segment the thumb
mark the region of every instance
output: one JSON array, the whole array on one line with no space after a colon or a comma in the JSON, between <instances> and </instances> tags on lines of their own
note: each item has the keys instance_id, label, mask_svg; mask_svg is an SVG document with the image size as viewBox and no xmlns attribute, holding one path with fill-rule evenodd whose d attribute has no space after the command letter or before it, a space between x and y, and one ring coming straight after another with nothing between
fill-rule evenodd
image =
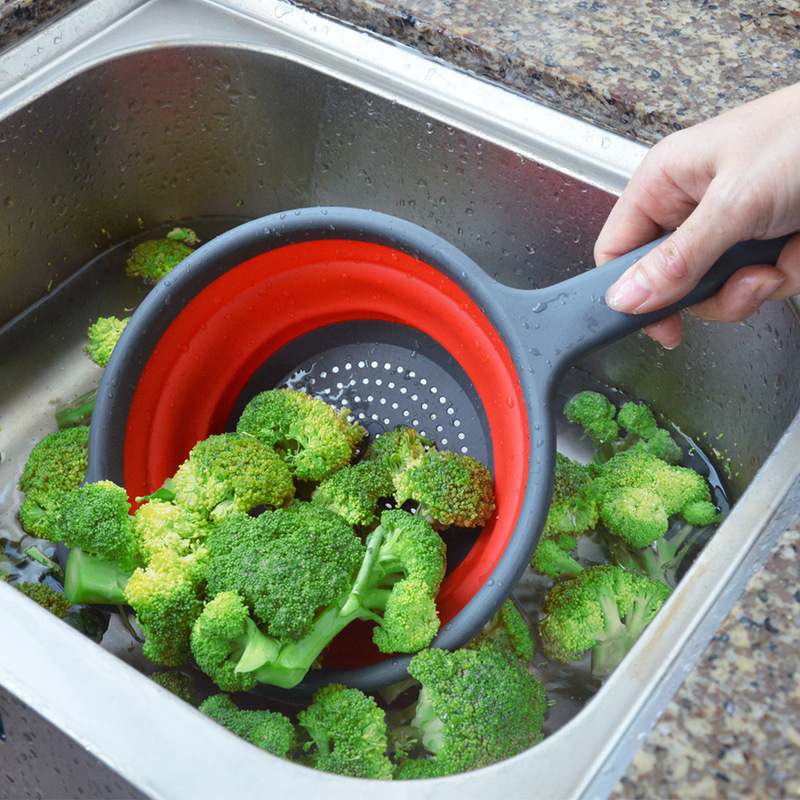
<instances>
[{"instance_id":1,"label":"thumb","mask_svg":"<svg viewBox=\"0 0 800 800\"><path fill-rule=\"evenodd\" d=\"M734 224L718 225L719 216L709 208L712 204L707 194L687 219L676 231L627 270L609 289L606 296L607 304L615 310L627 313L644 313L669 305L687 294L716 260L728 249L743 238L742 228Z\"/></svg>"}]
</instances>

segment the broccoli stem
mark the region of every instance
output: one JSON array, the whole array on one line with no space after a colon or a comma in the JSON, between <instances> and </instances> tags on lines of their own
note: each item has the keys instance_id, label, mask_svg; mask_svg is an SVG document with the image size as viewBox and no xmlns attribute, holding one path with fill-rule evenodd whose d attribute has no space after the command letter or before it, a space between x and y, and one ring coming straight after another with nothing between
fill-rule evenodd
<instances>
[{"instance_id":1,"label":"broccoli stem","mask_svg":"<svg viewBox=\"0 0 800 800\"><path fill-rule=\"evenodd\" d=\"M379 555L386 537L386 532L384 527L380 525L369 534L365 543L366 547L366 552L360 568L349 594L342 607L340 612L342 616L348 617L360 609L366 610L365 596L376 583L375 572L379 565Z\"/></svg>"},{"instance_id":2,"label":"broccoli stem","mask_svg":"<svg viewBox=\"0 0 800 800\"><path fill-rule=\"evenodd\" d=\"M670 532L649 546L637 549L615 537L607 537L607 544L611 561L636 574L656 580L674 588L678 581L677 576L682 564L692 550L700 545L704 538L702 530L685 523L679 530Z\"/></svg>"},{"instance_id":3,"label":"broccoli stem","mask_svg":"<svg viewBox=\"0 0 800 800\"><path fill-rule=\"evenodd\" d=\"M98 604L121 605L126 603L125 588L132 572L124 572L116 565L85 552L78 548L73 548L68 556L65 572L65 595L72 604Z\"/></svg>"},{"instance_id":4,"label":"broccoli stem","mask_svg":"<svg viewBox=\"0 0 800 800\"><path fill-rule=\"evenodd\" d=\"M93 411L96 399L97 389L95 388L84 394L72 401L58 406L55 413L56 422L59 429L63 429L77 426L81 426L89 424Z\"/></svg>"},{"instance_id":5,"label":"broccoli stem","mask_svg":"<svg viewBox=\"0 0 800 800\"><path fill-rule=\"evenodd\" d=\"M655 596L650 594L640 595L634 597L625 615L624 621L620 618L616 599L610 596L601 596L599 600L605 617L605 629L602 636L592 650L592 674L598 678L607 678L619 664L638 639L652 617L653 604L656 600Z\"/></svg>"},{"instance_id":6,"label":"broccoli stem","mask_svg":"<svg viewBox=\"0 0 800 800\"><path fill-rule=\"evenodd\" d=\"M602 609L605 621L603 634L598 639L592 650L592 674L599 679L609 676L622 660L635 639L630 639L626 626L620 618L616 599L609 595L602 595L598 598Z\"/></svg>"},{"instance_id":7,"label":"broccoli stem","mask_svg":"<svg viewBox=\"0 0 800 800\"><path fill-rule=\"evenodd\" d=\"M237 644L243 649L237 664L236 672L249 672L259 668L266 662L275 660L280 650L280 643L272 637L262 633L252 619L248 618L245 624L245 633L236 639Z\"/></svg>"},{"instance_id":8,"label":"broccoli stem","mask_svg":"<svg viewBox=\"0 0 800 800\"><path fill-rule=\"evenodd\" d=\"M340 603L334 603L320 615L307 635L298 641L281 645L271 637L261 633L261 638L273 641L278 649L274 656L261 661L259 665L254 664L255 659L245 659L249 650L251 654L256 652L254 648L248 646L236 668L236 672L253 672L258 681L284 688L292 688L301 681L336 635L356 619L374 618L370 611L359 605L350 614L344 614ZM264 652L270 652L270 645L257 645L264 648Z\"/></svg>"}]
</instances>

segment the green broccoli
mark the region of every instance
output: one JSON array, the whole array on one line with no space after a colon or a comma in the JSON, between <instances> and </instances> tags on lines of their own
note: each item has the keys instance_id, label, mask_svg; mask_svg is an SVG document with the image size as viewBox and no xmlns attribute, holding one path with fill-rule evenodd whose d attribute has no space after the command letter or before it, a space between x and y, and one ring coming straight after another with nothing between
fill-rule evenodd
<instances>
[{"instance_id":1,"label":"green broccoli","mask_svg":"<svg viewBox=\"0 0 800 800\"><path fill-rule=\"evenodd\" d=\"M202 703L202 698L193 680L188 674L175 670L167 670L153 673L149 675L150 679L164 688L177 697L195 707L198 707Z\"/></svg>"},{"instance_id":2,"label":"green broccoli","mask_svg":"<svg viewBox=\"0 0 800 800\"><path fill-rule=\"evenodd\" d=\"M435 446L433 441L421 435L416 429L407 426L399 425L394 428L378 436L367 445L363 455L363 461L381 461L393 474L401 472L419 460L427 452Z\"/></svg>"},{"instance_id":3,"label":"green broccoli","mask_svg":"<svg viewBox=\"0 0 800 800\"><path fill-rule=\"evenodd\" d=\"M507 647L519 658L526 663L530 663L534 656L534 645L529 626L512 599L508 599L488 623L482 629L479 636L493 639Z\"/></svg>"},{"instance_id":4,"label":"green broccoli","mask_svg":"<svg viewBox=\"0 0 800 800\"><path fill-rule=\"evenodd\" d=\"M88 449L89 427L81 426L52 432L44 436L33 448L26 462L18 483L20 490L27 494L20 507L20 523L25 531L40 538L48 538L47 532L66 495L82 483L88 466Z\"/></svg>"},{"instance_id":5,"label":"green broccoli","mask_svg":"<svg viewBox=\"0 0 800 800\"><path fill-rule=\"evenodd\" d=\"M410 501L415 504L420 514L437 527L479 527L484 525L495 511L495 502L491 475L487 467L477 460L464 454L431 449L415 462L394 475L395 498L400 505Z\"/></svg>"},{"instance_id":6,"label":"green broccoli","mask_svg":"<svg viewBox=\"0 0 800 800\"><path fill-rule=\"evenodd\" d=\"M373 525L378 519L380 500L393 496L394 486L391 474L381 460L364 460L355 464L345 466L321 482L315 489L311 497L311 503L315 506L328 509L339 514L351 525L365 527Z\"/></svg>"},{"instance_id":7,"label":"green broccoli","mask_svg":"<svg viewBox=\"0 0 800 800\"><path fill-rule=\"evenodd\" d=\"M195 231L189 228L183 227L178 227L171 229L166 235L167 240L182 242L189 246L194 247L198 246L201 242Z\"/></svg>"},{"instance_id":8,"label":"green broccoli","mask_svg":"<svg viewBox=\"0 0 800 800\"><path fill-rule=\"evenodd\" d=\"M595 460L599 463L605 462L616 453L633 450L644 451L672 464L678 463L683 455L681 449L667 429L659 427L651 409L643 403L630 401L623 403L619 409L603 394L593 391L583 391L574 396L564 407L564 415L569 421L582 425L586 435L596 444ZM623 436L620 429L626 431Z\"/></svg>"},{"instance_id":9,"label":"green broccoli","mask_svg":"<svg viewBox=\"0 0 800 800\"><path fill-rule=\"evenodd\" d=\"M128 276L142 278L145 282L154 284L158 282L183 260L194 251L186 242L179 239L170 237L161 239L149 240L140 243L134 247L126 263L126 272ZM185 239L191 243L192 239Z\"/></svg>"},{"instance_id":10,"label":"green broccoli","mask_svg":"<svg viewBox=\"0 0 800 800\"><path fill-rule=\"evenodd\" d=\"M404 759L395 775L401 779L440 777L481 768L513 756L537 743L543 738L542 727L547 704L543 683L529 671L528 664L507 642L489 635L482 635L454 652L434 648L423 650L413 657L408 671L422 686L411 727L416 730L426 757Z\"/></svg>"},{"instance_id":11,"label":"green broccoli","mask_svg":"<svg viewBox=\"0 0 800 800\"><path fill-rule=\"evenodd\" d=\"M197 443L190 452L188 457L165 486L164 497L171 490L173 502L209 519L217 519L232 511L250 511L259 506L280 507L294 496L295 487L289 470L272 449L251 436L232 433L225 433L211 436Z\"/></svg>"},{"instance_id":12,"label":"green broccoli","mask_svg":"<svg viewBox=\"0 0 800 800\"><path fill-rule=\"evenodd\" d=\"M684 457L681 449L666 429L659 427L651 410L644 403L626 402L621 407L617 415L617 422L628 434L617 444L616 451L620 452L624 450L642 450L672 464L677 464Z\"/></svg>"},{"instance_id":13,"label":"green broccoli","mask_svg":"<svg viewBox=\"0 0 800 800\"><path fill-rule=\"evenodd\" d=\"M617 410L610 400L601 393L593 391L582 391L571 398L565 405L563 412L568 421L582 425L587 436L597 445L607 444L617 439L619 435L619 427L615 419Z\"/></svg>"},{"instance_id":14,"label":"green broccoli","mask_svg":"<svg viewBox=\"0 0 800 800\"><path fill-rule=\"evenodd\" d=\"M262 634L251 617L249 608L241 597L234 592L222 592L206 602L190 633L190 648L198 667L210 677L219 688L226 692L249 691L255 687L257 680L253 672L240 668L243 663L247 667L253 655L258 663L277 656L280 647L276 640Z\"/></svg>"},{"instance_id":15,"label":"green broccoli","mask_svg":"<svg viewBox=\"0 0 800 800\"><path fill-rule=\"evenodd\" d=\"M133 531L133 524L128 496L124 489L110 481L105 480L83 485L69 492L62 502L58 515L50 531L52 541L62 542L70 548L80 548L86 552L117 564L124 570L131 570L138 566L140 559L138 547Z\"/></svg>"},{"instance_id":16,"label":"green broccoli","mask_svg":"<svg viewBox=\"0 0 800 800\"><path fill-rule=\"evenodd\" d=\"M310 765L317 769L346 776L376 779L392 779L394 768L387 755L388 737L385 712L377 704L374 699L357 689L332 684L315 692L311 705L298 713L298 725L309 736L309 740L304 746L309 755Z\"/></svg>"},{"instance_id":17,"label":"green broccoli","mask_svg":"<svg viewBox=\"0 0 800 800\"><path fill-rule=\"evenodd\" d=\"M24 582L15 584L15 588L38 604L58 617L64 619L67 615L68 610L72 605L63 593L44 583L34 583Z\"/></svg>"},{"instance_id":18,"label":"green broccoli","mask_svg":"<svg viewBox=\"0 0 800 800\"><path fill-rule=\"evenodd\" d=\"M202 609L206 588L209 553L203 542L210 524L197 513L173 503L154 499L140 505L133 518L133 532L140 555L141 565L129 576L124 588L124 599L135 611L138 624L144 634L143 652L153 663L169 666L181 666L190 660L191 654L189 642L191 630Z\"/></svg>"},{"instance_id":19,"label":"green broccoli","mask_svg":"<svg viewBox=\"0 0 800 800\"><path fill-rule=\"evenodd\" d=\"M242 709L237 706L229 694L214 694L204 700L199 707L200 711L235 734L261 749L286 759L295 746L295 729L291 720L281 713L263 709Z\"/></svg>"},{"instance_id":20,"label":"green broccoli","mask_svg":"<svg viewBox=\"0 0 800 800\"><path fill-rule=\"evenodd\" d=\"M642 450L632 450L615 454L602 468L592 485L592 491L598 502L600 518L612 534L620 537L635 547L645 547L664 535L668 530L670 517L680 513L693 524L708 525L718 520L719 514L711 499L709 486L703 477L692 469L670 464Z\"/></svg>"},{"instance_id":21,"label":"green broccoli","mask_svg":"<svg viewBox=\"0 0 800 800\"><path fill-rule=\"evenodd\" d=\"M379 436L369 444L364 453L363 462L381 464L390 473L394 489L390 494L399 505L412 504L431 524L440 529L451 527L480 527L486 523L495 510L495 500L491 475L487 467L472 457L459 453L438 450L433 442L421 436L415 429L401 425Z\"/></svg>"},{"instance_id":22,"label":"green broccoli","mask_svg":"<svg viewBox=\"0 0 800 800\"><path fill-rule=\"evenodd\" d=\"M587 650L592 652L592 673L599 678L607 677L615 669L672 591L662 583L631 573L616 565L601 565L587 568L576 575L556 584L550 589L543 605L540 629L544 651L550 657L566 663L580 659Z\"/></svg>"},{"instance_id":23,"label":"green broccoli","mask_svg":"<svg viewBox=\"0 0 800 800\"><path fill-rule=\"evenodd\" d=\"M231 514L222 522L212 526L206 540L209 556L208 592L212 595L225 591L235 591L245 600L256 618L270 635L282 642L296 642L308 634L319 612L348 590L364 558L364 545L347 523L335 513L304 503L298 503L285 509L265 512L255 518L242 513Z\"/></svg>"},{"instance_id":24,"label":"green broccoli","mask_svg":"<svg viewBox=\"0 0 800 800\"><path fill-rule=\"evenodd\" d=\"M383 652L413 652L429 644L439 627L435 599L445 569L445 547L439 535L422 519L400 510L383 511L379 526L368 535L362 561L349 582L337 597L316 612L306 633L297 640L282 640L260 630L259 623L269 624L268 620L259 620L243 597L235 591L224 590L206 605L192 631L191 646L198 664L223 690L234 691L235 686L221 684L218 679L251 687L258 681L289 689L299 683L335 636L356 619L369 620L377 624L372 638ZM275 577L273 585L290 599L299 592L298 580L291 569ZM230 563L225 578L237 568L246 572L252 565L246 559L237 565ZM325 588L320 579L315 577L310 594L318 598ZM301 556L306 566L313 563L314 551L311 547ZM206 541L214 553L213 533ZM287 550L289 560L298 558ZM281 589L284 579L289 584Z\"/></svg>"},{"instance_id":25,"label":"green broccoli","mask_svg":"<svg viewBox=\"0 0 800 800\"><path fill-rule=\"evenodd\" d=\"M100 318L88 328L89 341L84 348L85 352L94 363L101 367L105 367L118 340L130 318L121 319L113 316Z\"/></svg>"},{"instance_id":26,"label":"green broccoli","mask_svg":"<svg viewBox=\"0 0 800 800\"><path fill-rule=\"evenodd\" d=\"M342 615L356 614L362 605L376 613L372 616L378 624L373 634L374 641L381 653L413 652L428 645L438 631L439 621L435 600L445 572L446 558L445 544L436 532L424 519L397 509L382 512L380 525L367 536L366 546L367 553L354 584L342 608Z\"/></svg>"},{"instance_id":27,"label":"green broccoli","mask_svg":"<svg viewBox=\"0 0 800 800\"><path fill-rule=\"evenodd\" d=\"M597 474L597 467L593 464L584 465L557 452L554 479L553 495L545 526L531 562L532 567L541 574L553 577L577 574L582 568L571 553L577 546L577 538L594 528L599 518L598 504L591 491L592 483Z\"/></svg>"},{"instance_id":28,"label":"green broccoli","mask_svg":"<svg viewBox=\"0 0 800 800\"><path fill-rule=\"evenodd\" d=\"M71 548L65 571L65 592L71 603L121 603L121 592L130 574L142 561L133 528L133 519L130 514L130 505L126 491L110 481L99 481L83 485L69 492L64 498L47 531L47 538L55 542L60 542Z\"/></svg>"},{"instance_id":29,"label":"green broccoli","mask_svg":"<svg viewBox=\"0 0 800 800\"><path fill-rule=\"evenodd\" d=\"M125 599L135 612L137 623L144 634L143 654L155 663L166 666L181 666L191 659L190 638L192 627L202 611L204 582L207 559L207 553L202 549L183 557L166 548L156 552L150 559L146 567L138 567L128 579L124 592Z\"/></svg>"},{"instance_id":30,"label":"green broccoli","mask_svg":"<svg viewBox=\"0 0 800 800\"><path fill-rule=\"evenodd\" d=\"M176 503L154 499L140 505L134 514L133 523L133 530L142 559L146 565L158 551L169 550L179 556L187 556L196 551L202 544L207 532L210 528L210 522L199 514Z\"/></svg>"},{"instance_id":31,"label":"green broccoli","mask_svg":"<svg viewBox=\"0 0 800 800\"><path fill-rule=\"evenodd\" d=\"M247 404L237 424L237 432L255 437L276 451L299 481L319 482L351 462L367 432L357 423L348 421L348 409L336 410L321 399L312 397L298 390L275 389L261 392Z\"/></svg>"}]
</instances>

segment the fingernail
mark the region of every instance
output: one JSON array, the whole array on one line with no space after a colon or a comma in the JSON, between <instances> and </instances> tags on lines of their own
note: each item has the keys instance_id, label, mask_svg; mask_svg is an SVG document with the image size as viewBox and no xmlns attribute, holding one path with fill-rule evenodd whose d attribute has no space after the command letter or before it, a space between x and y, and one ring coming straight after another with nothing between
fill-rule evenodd
<instances>
[{"instance_id":1,"label":"fingernail","mask_svg":"<svg viewBox=\"0 0 800 800\"><path fill-rule=\"evenodd\" d=\"M615 310L627 313L634 313L651 297L652 287L645 273L641 270L637 269L625 276L607 291L606 301L609 307Z\"/></svg>"},{"instance_id":2,"label":"fingernail","mask_svg":"<svg viewBox=\"0 0 800 800\"><path fill-rule=\"evenodd\" d=\"M753 294L753 300L758 305L768 300L780 287L785 281L785 276L770 280L766 280L754 289Z\"/></svg>"}]
</instances>

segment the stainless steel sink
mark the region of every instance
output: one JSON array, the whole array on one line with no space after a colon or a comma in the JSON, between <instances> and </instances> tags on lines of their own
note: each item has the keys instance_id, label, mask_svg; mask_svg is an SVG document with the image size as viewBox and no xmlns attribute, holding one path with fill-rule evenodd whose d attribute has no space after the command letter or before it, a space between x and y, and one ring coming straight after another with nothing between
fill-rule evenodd
<instances>
[{"instance_id":1,"label":"stainless steel sink","mask_svg":"<svg viewBox=\"0 0 800 800\"><path fill-rule=\"evenodd\" d=\"M347 205L385 211L422 225L451 241L503 282L526 288L548 284L591 266L592 243L614 199L644 153L644 148L413 52L276 0L145 0L91 0L0 55L0 254L0 530L5 538L19 539L17 479L32 444L53 427L53 405L90 389L100 373L81 353L86 327L99 314L119 313L141 299L144 290L123 277L115 245L174 221L199 222L210 233L235 221L302 206ZM385 797L603 797L610 791L647 732L777 538L800 508L800 384L800 318L792 301L771 305L740 325L708 325L689 318L685 346L667 354L639 335L592 355L580 366L591 375L648 402L697 440L724 470L735 507L630 655L581 711L535 748L483 771L432 781L381 785ZM148 680L127 645L98 647L0 582L0 707L8 739L0 744L0 785L22 787L21 794L236 798L311 793L323 786L331 797L350 797L362 791L361 781L320 774L270 756L240 741Z\"/></svg>"}]
</instances>

